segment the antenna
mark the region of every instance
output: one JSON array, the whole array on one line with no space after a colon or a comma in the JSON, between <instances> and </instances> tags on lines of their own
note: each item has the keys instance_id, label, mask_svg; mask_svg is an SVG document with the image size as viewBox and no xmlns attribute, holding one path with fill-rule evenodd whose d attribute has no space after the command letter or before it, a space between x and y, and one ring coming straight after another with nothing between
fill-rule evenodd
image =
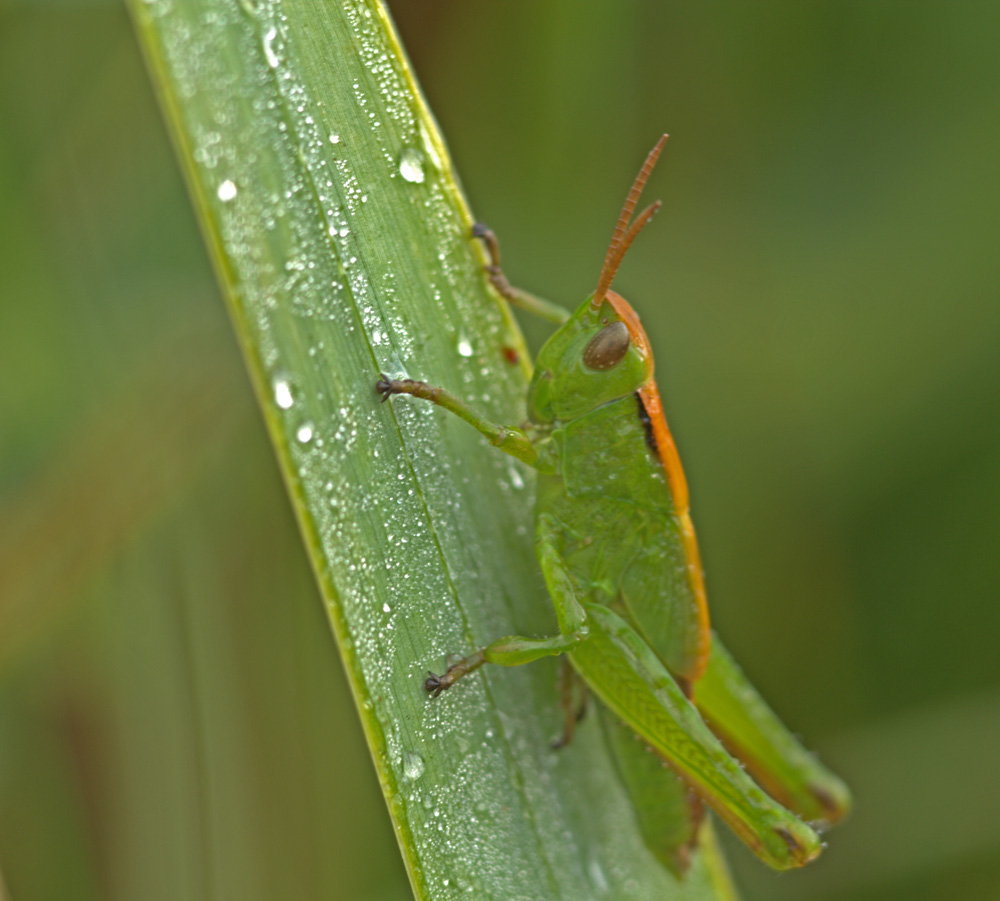
<instances>
[{"instance_id":1,"label":"antenna","mask_svg":"<svg viewBox=\"0 0 1000 901\"><path fill-rule=\"evenodd\" d=\"M611 285L620 264L630 245L643 227L656 212L662 203L658 201L642 211L633 223L629 225L634 209L667 139L668 135L664 134L647 156L628 194L620 214L600 273L597 288L591 301L592 308L598 309Z\"/></svg>"}]
</instances>

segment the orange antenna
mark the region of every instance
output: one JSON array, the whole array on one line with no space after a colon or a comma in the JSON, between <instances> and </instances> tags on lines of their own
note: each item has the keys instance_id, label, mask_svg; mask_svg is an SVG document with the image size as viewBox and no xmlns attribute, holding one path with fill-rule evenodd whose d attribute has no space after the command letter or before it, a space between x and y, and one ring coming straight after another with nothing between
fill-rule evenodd
<instances>
[{"instance_id":1,"label":"orange antenna","mask_svg":"<svg viewBox=\"0 0 1000 901\"><path fill-rule=\"evenodd\" d=\"M591 301L593 309L599 308L614 278L618 268L628 248L641 229L655 213L660 205L659 201L642 212L630 227L629 222L647 180L669 135L664 134L647 156L628 194L617 222L599 277L597 288Z\"/></svg>"}]
</instances>

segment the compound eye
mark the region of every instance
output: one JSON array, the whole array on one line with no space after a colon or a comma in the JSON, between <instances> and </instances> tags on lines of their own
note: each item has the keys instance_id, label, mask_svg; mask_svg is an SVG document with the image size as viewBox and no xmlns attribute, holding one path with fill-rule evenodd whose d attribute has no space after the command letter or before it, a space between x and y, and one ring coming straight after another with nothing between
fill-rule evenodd
<instances>
[{"instance_id":1,"label":"compound eye","mask_svg":"<svg viewBox=\"0 0 1000 901\"><path fill-rule=\"evenodd\" d=\"M608 370L620 363L625 356L629 348L630 340L628 329L624 322L619 320L611 323L603 328L587 345L582 356L583 363L590 369L600 371Z\"/></svg>"}]
</instances>

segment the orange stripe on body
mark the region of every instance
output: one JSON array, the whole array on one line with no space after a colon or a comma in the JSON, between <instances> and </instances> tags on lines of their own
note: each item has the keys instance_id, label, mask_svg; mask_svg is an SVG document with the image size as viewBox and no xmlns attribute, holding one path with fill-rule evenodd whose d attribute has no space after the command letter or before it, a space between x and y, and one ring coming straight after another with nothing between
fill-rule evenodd
<instances>
[{"instance_id":1,"label":"orange stripe on body","mask_svg":"<svg viewBox=\"0 0 1000 901\"><path fill-rule=\"evenodd\" d=\"M675 443L666 421L658 388L653 377L653 360L648 340L637 314L617 292L608 291L605 298L628 328L633 345L643 352L649 362L649 379L638 391L651 425L658 455L666 473L673 500L686 560L689 583L696 602L699 636L695 665L692 672L680 674L694 682L701 677L707 665L710 648L710 624L703 569L694 528L689 513L689 493L686 479Z\"/></svg>"}]
</instances>

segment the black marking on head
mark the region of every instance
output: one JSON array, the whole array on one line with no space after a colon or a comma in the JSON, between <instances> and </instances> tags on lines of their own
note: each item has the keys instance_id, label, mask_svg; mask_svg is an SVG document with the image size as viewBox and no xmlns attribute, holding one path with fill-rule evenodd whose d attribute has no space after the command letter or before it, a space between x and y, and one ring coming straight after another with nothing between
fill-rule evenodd
<instances>
[{"instance_id":1,"label":"black marking on head","mask_svg":"<svg viewBox=\"0 0 1000 901\"><path fill-rule=\"evenodd\" d=\"M638 404L638 412L640 420L644 427L645 436L647 445L656 457L659 458L659 451L653 428L652 420L647 410L640 392L636 390L635 394Z\"/></svg>"}]
</instances>

